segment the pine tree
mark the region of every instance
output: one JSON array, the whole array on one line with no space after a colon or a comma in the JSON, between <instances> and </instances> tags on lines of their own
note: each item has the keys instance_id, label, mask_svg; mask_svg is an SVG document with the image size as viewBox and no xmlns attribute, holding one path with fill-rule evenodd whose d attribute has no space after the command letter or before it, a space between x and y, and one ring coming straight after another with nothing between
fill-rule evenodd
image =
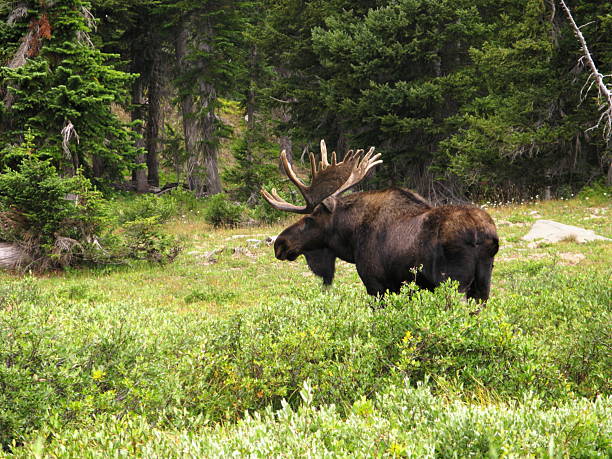
<instances>
[{"instance_id":1,"label":"pine tree","mask_svg":"<svg viewBox=\"0 0 612 459\"><path fill-rule=\"evenodd\" d=\"M219 140L225 128L217 113L220 106L219 97L234 94L237 75L241 70L237 46L242 40L243 17L241 13L245 2L224 0L211 0L204 2L192 0L184 0L173 5L175 47L178 78L175 82L180 103L184 132L185 144L189 157L186 171L190 187L198 194L215 194L222 191L217 161Z\"/></svg>"},{"instance_id":2,"label":"pine tree","mask_svg":"<svg viewBox=\"0 0 612 459\"><path fill-rule=\"evenodd\" d=\"M132 143L130 130L120 120L113 108L126 102L126 89L133 76L116 69L112 62L115 56L100 52L93 43L90 34L95 24L87 2L80 0L65 0L61 2L30 2L20 20L9 21L3 28L13 27L21 31L21 40L12 43L12 58L7 66L0 68L0 86L4 101L0 108L0 155L6 154L13 146L23 141L25 132L31 130L37 150L41 156L51 158L58 167L67 173L72 173L81 166L88 177L92 175L93 157L102 158L106 164L105 174L109 179L119 177L132 159L135 152Z\"/></svg>"}]
</instances>

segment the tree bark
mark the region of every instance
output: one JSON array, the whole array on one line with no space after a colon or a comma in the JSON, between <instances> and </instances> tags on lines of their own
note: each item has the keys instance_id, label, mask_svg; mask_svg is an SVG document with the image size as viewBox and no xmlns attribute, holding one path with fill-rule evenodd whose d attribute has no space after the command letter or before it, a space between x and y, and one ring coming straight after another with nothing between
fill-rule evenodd
<instances>
[{"instance_id":1,"label":"tree bark","mask_svg":"<svg viewBox=\"0 0 612 459\"><path fill-rule=\"evenodd\" d=\"M217 95L213 85L199 78L196 88L198 92L194 95L191 91L185 91L181 101L181 108L186 149L188 153L186 173L190 188L198 195L219 193L222 191L217 162L218 147L215 129L217 121L214 111ZM187 68L193 64L187 62L188 52L188 43L190 39L189 25L185 19L180 24L176 35L175 52L180 68ZM213 32L209 20L198 28L198 45L201 50L210 52L211 46L209 41Z\"/></svg>"},{"instance_id":2,"label":"tree bark","mask_svg":"<svg viewBox=\"0 0 612 459\"><path fill-rule=\"evenodd\" d=\"M163 78L161 54L161 48L158 44L153 51L151 74L150 73L148 92L148 117L146 131L146 147L147 179L149 185L159 187L159 152L160 148L159 135L162 114L161 105Z\"/></svg>"},{"instance_id":3,"label":"tree bark","mask_svg":"<svg viewBox=\"0 0 612 459\"><path fill-rule=\"evenodd\" d=\"M247 93L246 110L247 108L247 134L246 138L247 144L247 160L252 163L253 159L254 137L256 127L255 122L256 98L257 70L257 46L253 43L250 48L249 65L249 87Z\"/></svg>"},{"instance_id":4,"label":"tree bark","mask_svg":"<svg viewBox=\"0 0 612 459\"><path fill-rule=\"evenodd\" d=\"M283 133L279 135L279 144L280 150L286 152L287 159L290 164L293 164L293 146L292 139L287 134ZM273 113L278 119L282 125L286 126L291 120L291 112L290 107L282 106L273 111ZM284 170L281 163L279 161L279 170L284 174Z\"/></svg>"},{"instance_id":5,"label":"tree bark","mask_svg":"<svg viewBox=\"0 0 612 459\"><path fill-rule=\"evenodd\" d=\"M200 194L201 187L198 173L200 168L198 162L195 145L197 138L198 130L197 130L194 105L194 98L191 92L184 92L180 102L185 146L188 156L185 169L187 182L189 189L197 195ZM186 62L188 54L188 41L189 37L187 20L183 19L179 25L177 30L175 44L175 55L179 68L183 69L189 64Z\"/></svg>"},{"instance_id":6,"label":"tree bark","mask_svg":"<svg viewBox=\"0 0 612 459\"><path fill-rule=\"evenodd\" d=\"M133 107L131 111L131 121L141 120L142 121L133 128L138 136L135 146L143 152L138 154L135 159L136 167L132 172L132 178L137 192L145 192L148 190L147 179L147 173L145 168L139 165L145 165L145 157L144 148L145 144L144 135L144 125L142 124L144 119L144 82L141 75L134 83L132 90L132 103ZM138 57L138 52L134 52L134 73L141 73L143 67L141 57Z\"/></svg>"}]
</instances>

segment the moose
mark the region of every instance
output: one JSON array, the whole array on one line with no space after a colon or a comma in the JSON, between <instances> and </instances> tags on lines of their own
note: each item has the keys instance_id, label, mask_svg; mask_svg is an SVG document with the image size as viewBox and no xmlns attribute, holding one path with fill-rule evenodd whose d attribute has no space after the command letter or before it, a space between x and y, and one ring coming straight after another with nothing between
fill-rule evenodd
<instances>
[{"instance_id":1,"label":"moose","mask_svg":"<svg viewBox=\"0 0 612 459\"><path fill-rule=\"evenodd\" d=\"M413 191L395 187L383 190L359 192L339 196L363 180L371 169L382 162L379 154L374 155L374 146L363 156L364 150L348 151L342 162L338 162L335 151L329 164L325 143L321 140L321 161L317 164L314 154L309 153L312 177L310 186L305 185L294 172L283 150L280 156L282 167L290 180L298 188L306 203L302 206L294 205L281 198L274 188L271 192L261 189L262 196L277 210L307 215L283 230L274 243L275 257L280 260L294 261L299 255L304 255L311 271L323 279L323 285L331 285L334 276L336 258L355 264L357 271L369 295L382 296L387 292L398 292L404 282L413 281L421 288L431 290L449 278L459 283L459 291L479 302L486 302L489 296L494 257L498 250L499 243L495 225L491 217L483 210L474 206L456 205L433 206L425 199Z\"/></svg>"}]
</instances>

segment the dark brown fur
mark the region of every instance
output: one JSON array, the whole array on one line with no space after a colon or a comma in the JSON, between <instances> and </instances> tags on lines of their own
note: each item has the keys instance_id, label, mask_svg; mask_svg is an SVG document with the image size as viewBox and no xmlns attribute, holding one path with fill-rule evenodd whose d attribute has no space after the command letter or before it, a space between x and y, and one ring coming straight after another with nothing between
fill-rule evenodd
<instances>
[{"instance_id":1,"label":"dark brown fur","mask_svg":"<svg viewBox=\"0 0 612 459\"><path fill-rule=\"evenodd\" d=\"M312 213L285 229L275 241L275 254L278 259L291 261L303 254L314 274L323 278L324 284L329 285L333 280L336 257L354 264L370 295L382 295L387 291L398 292L405 281L415 281L421 288L432 289L448 278L458 281L460 290L469 298L484 301L488 299L494 257L498 250L498 239L494 222L486 212L479 208L467 206L449 206L433 207L423 198L414 192L398 188L357 193L338 198L328 198L316 207ZM414 268L421 268L415 279Z\"/></svg>"}]
</instances>

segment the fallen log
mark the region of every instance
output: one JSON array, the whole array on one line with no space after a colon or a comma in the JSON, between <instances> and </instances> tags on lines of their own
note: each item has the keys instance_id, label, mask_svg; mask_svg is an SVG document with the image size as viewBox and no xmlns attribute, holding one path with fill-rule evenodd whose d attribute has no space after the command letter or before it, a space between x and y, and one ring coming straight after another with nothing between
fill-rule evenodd
<instances>
[{"instance_id":1,"label":"fallen log","mask_svg":"<svg viewBox=\"0 0 612 459\"><path fill-rule=\"evenodd\" d=\"M5 269L12 270L22 268L32 261L30 257L23 249L21 249L18 245L0 242L0 269Z\"/></svg>"}]
</instances>

